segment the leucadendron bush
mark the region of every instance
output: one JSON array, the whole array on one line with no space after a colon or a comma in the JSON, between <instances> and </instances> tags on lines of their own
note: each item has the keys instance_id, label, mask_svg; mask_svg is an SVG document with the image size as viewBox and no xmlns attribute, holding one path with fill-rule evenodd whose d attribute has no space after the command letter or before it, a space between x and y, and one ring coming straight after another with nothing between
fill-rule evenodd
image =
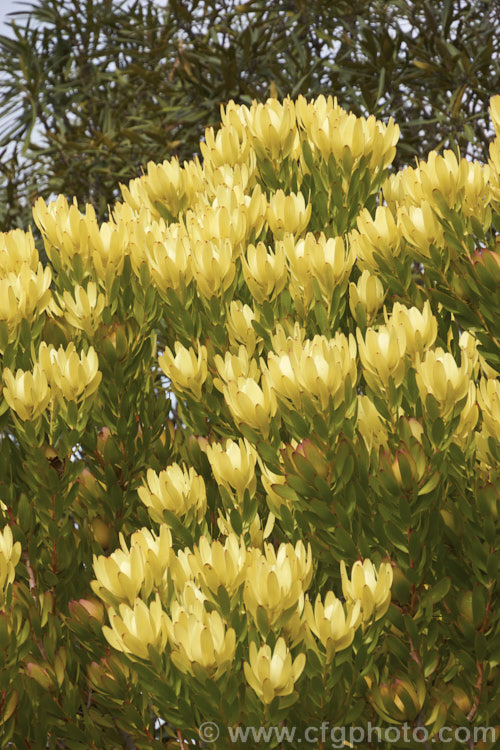
<instances>
[{"instance_id":1,"label":"leucadendron bush","mask_svg":"<svg viewBox=\"0 0 500 750\"><path fill-rule=\"evenodd\" d=\"M224 106L220 130L208 129L201 150L204 161L149 163L144 175L122 186L123 201L110 208L109 222L99 225L91 205L82 210L62 196L47 204L38 198L33 211L50 262L42 268L31 234L18 230L0 236L1 471L0 602L0 727L2 748L117 748L204 747L196 729L206 720L221 727L216 748L236 747L225 727L287 724L302 736L307 726L424 726L431 742L441 727L493 727L499 716L500 621L498 607L500 544L500 100L490 100L494 133L488 164L470 162L449 151L431 154L413 167L391 173L399 132L396 123L354 117L331 98Z\"/></svg>"}]
</instances>

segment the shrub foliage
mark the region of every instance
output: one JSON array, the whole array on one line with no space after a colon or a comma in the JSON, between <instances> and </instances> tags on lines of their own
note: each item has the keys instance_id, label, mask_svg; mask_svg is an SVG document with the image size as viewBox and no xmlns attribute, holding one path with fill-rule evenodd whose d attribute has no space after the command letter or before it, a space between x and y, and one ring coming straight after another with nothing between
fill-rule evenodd
<instances>
[{"instance_id":1,"label":"shrub foliage","mask_svg":"<svg viewBox=\"0 0 500 750\"><path fill-rule=\"evenodd\" d=\"M491 726L499 713L500 617L494 605L499 584L500 332L500 96L490 100L495 133L487 166L433 151L415 167L390 173L399 134L397 124L348 114L333 98L299 99L223 107L221 128L206 130L201 161L149 163L146 174L124 186L107 222L99 223L91 204L83 212L64 198L34 204L34 219L44 239L48 265L40 264L31 233L15 230L0 236L0 350L2 361L0 484L0 637L2 746L41 748L163 747L169 738L201 743L196 729L206 720L222 727L217 748L234 747L224 727L293 724L299 733L309 726L375 723L425 727L431 739L442 726Z\"/></svg>"},{"instance_id":2,"label":"shrub foliage","mask_svg":"<svg viewBox=\"0 0 500 750\"><path fill-rule=\"evenodd\" d=\"M157 162L176 156L182 161L194 156L206 125L218 125L220 105L232 99L242 105L267 98L274 87L280 97L304 95L309 98L335 93L345 108L359 115L373 114L385 121L392 115L402 128L395 164L398 168L424 157L432 149L457 147L487 162L488 103L491 91L500 91L500 36L497 32L499 0L390 0L313 0L253 0L241 3L218 0L38 0L19 3L10 35L0 37L0 229L27 228L31 218L31 204L38 195L76 195L81 205L92 202L100 219L107 218L107 209L119 196L118 183L140 174L150 159Z\"/></svg>"}]
</instances>

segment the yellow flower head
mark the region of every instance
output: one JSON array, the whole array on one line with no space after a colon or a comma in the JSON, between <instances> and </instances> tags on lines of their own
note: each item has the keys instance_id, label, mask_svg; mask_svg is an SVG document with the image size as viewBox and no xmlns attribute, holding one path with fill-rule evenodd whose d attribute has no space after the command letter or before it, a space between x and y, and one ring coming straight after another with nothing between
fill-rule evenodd
<instances>
[{"instance_id":1,"label":"yellow flower head","mask_svg":"<svg viewBox=\"0 0 500 750\"><path fill-rule=\"evenodd\" d=\"M5 588L14 581L15 573L15 569L20 559L22 549L20 542L13 542L13 537L11 529L8 525L0 533L0 606L2 605Z\"/></svg>"},{"instance_id":2,"label":"yellow flower head","mask_svg":"<svg viewBox=\"0 0 500 750\"><path fill-rule=\"evenodd\" d=\"M80 357L77 353L73 342L69 343L65 350L62 346L57 349L42 342L39 351L39 361L54 394L61 401L78 401L89 397L95 393L102 379L102 373L98 370L99 365L97 355L94 349L90 347L87 353L81 352Z\"/></svg>"},{"instance_id":3,"label":"yellow flower head","mask_svg":"<svg viewBox=\"0 0 500 750\"><path fill-rule=\"evenodd\" d=\"M363 309L366 323L371 324L383 303L386 293L380 280L377 276L371 275L368 270L364 270L358 280L357 285L352 282L349 285L349 303L352 315L359 323L358 304Z\"/></svg>"},{"instance_id":4,"label":"yellow flower head","mask_svg":"<svg viewBox=\"0 0 500 750\"><path fill-rule=\"evenodd\" d=\"M254 496L256 488L255 466L257 455L255 450L246 439L240 439L238 443L228 439L223 446L215 443L207 446L206 451L215 478L218 484L223 486L231 493L235 491L239 502L243 502L245 491L249 491L250 497Z\"/></svg>"},{"instance_id":5,"label":"yellow flower head","mask_svg":"<svg viewBox=\"0 0 500 750\"><path fill-rule=\"evenodd\" d=\"M298 135L296 127L295 106L294 102L287 97L281 104L277 99L269 99L264 103L253 104L249 111L248 118L248 124L253 137L252 145L258 155L262 158L266 157L272 161L285 158L296 149L298 142Z\"/></svg>"},{"instance_id":6,"label":"yellow flower head","mask_svg":"<svg viewBox=\"0 0 500 750\"><path fill-rule=\"evenodd\" d=\"M208 613L201 600L192 600L190 607L181 606L178 602L173 602L171 616L166 618L167 633L172 646L171 659L179 671L197 676L203 671L210 678L215 680L230 668L235 655L236 641L236 634L233 628L228 628L219 613L215 610Z\"/></svg>"},{"instance_id":7,"label":"yellow flower head","mask_svg":"<svg viewBox=\"0 0 500 750\"><path fill-rule=\"evenodd\" d=\"M237 353L241 345L245 346L248 352L248 357L252 356L257 345L261 340L252 325L253 320L259 321L259 316L258 311L256 312L247 304L243 305L239 300L232 300L229 307L227 319L227 328L232 352Z\"/></svg>"},{"instance_id":8,"label":"yellow flower head","mask_svg":"<svg viewBox=\"0 0 500 750\"><path fill-rule=\"evenodd\" d=\"M5 385L3 389L3 395L8 405L23 421L34 420L44 412L51 400L51 392L47 378L39 363L35 363L32 373L17 369L15 376L9 368L4 368L3 377Z\"/></svg>"},{"instance_id":9,"label":"yellow flower head","mask_svg":"<svg viewBox=\"0 0 500 750\"><path fill-rule=\"evenodd\" d=\"M244 581L248 557L247 550L244 541L231 532L222 545L220 541L209 542L206 537L202 536L197 546L194 547L193 553L189 555L189 563L194 575L199 579L204 592L208 595L216 596L219 586L223 586L230 597L237 591Z\"/></svg>"},{"instance_id":10,"label":"yellow flower head","mask_svg":"<svg viewBox=\"0 0 500 750\"><path fill-rule=\"evenodd\" d=\"M451 353L445 351L440 347L434 350L427 351L425 358L417 366L416 381L423 404L429 393L438 401L441 417L446 418L451 416L457 403L467 396L470 378L467 358L462 354L462 361L459 367Z\"/></svg>"},{"instance_id":11,"label":"yellow flower head","mask_svg":"<svg viewBox=\"0 0 500 750\"><path fill-rule=\"evenodd\" d=\"M152 518L157 521L163 521L163 510L168 510L180 519L191 513L197 521L201 521L205 514L207 506L205 484L202 476L197 475L192 467L186 468L174 463L158 474L152 469L147 470L147 486L143 486L138 489L138 493L141 500L147 508Z\"/></svg>"},{"instance_id":12,"label":"yellow flower head","mask_svg":"<svg viewBox=\"0 0 500 750\"><path fill-rule=\"evenodd\" d=\"M91 338L100 320L105 304L105 298L103 293L98 293L97 285L93 282L89 282L86 289L80 285L76 285L73 290L73 294L67 291L63 292L64 316L65 320L74 328L84 331Z\"/></svg>"},{"instance_id":13,"label":"yellow flower head","mask_svg":"<svg viewBox=\"0 0 500 750\"><path fill-rule=\"evenodd\" d=\"M111 627L103 626L103 633L109 644L115 649L145 660L149 659L148 645L152 646L160 653L164 652L167 641L166 615L163 611L158 594L155 599L149 606L143 601L139 599L134 601L132 608L123 603L119 605L119 614L109 609L108 613Z\"/></svg>"},{"instance_id":14,"label":"yellow flower head","mask_svg":"<svg viewBox=\"0 0 500 750\"><path fill-rule=\"evenodd\" d=\"M281 636L275 645L273 652L268 644L263 644L258 651L255 642L250 642L249 655L249 662L244 662L244 669L245 677L249 685L265 705L271 703L274 697L290 695L305 666L306 658L305 653L300 653L293 662L291 654L284 640Z\"/></svg>"},{"instance_id":15,"label":"yellow flower head","mask_svg":"<svg viewBox=\"0 0 500 750\"><path fill-rule=\"evenodd\" d=\"M267 213L267 220L275 239L281 239L285 233L290 233L297 236L302 234L307 227L311 214L312 206L309 202L306 207L304 196L300 193L291 193L286 196L282 189L278 189L270 198Z\"/></svg>"},{"instance_id":16,"label":"yellow flower head","mask_svg":"<svg viewBox=\"0 0 500 750\"><path fill-rule=\"evenodd\" d=\"M224 397L234 419L237 424L246 424L253 429L259 431L264 437L268 436L271 421L277 410L277 402L265 373L262 377L262 387L252 378L239 378L235 381L230 381L224 388Z\"/></svg>"},{"instance_id":17,"label":"yellow flower head","mask_svg":"<svg viewBox=\"0 0 500 750\"><path fill-rule=\"evenodd\" d=\"M244 593L245 606L255 619L257 616L257 608L262 607L266 612L271 627L292 610L296 608L311 580L313 571L310 545L306 551L302 542L298 542L295 548L290 544L282 544L276 553L272 544L266 544L264 555L256 550L247 566Z\"/></svg>"},{"instance_id":18,"label":"yellow flower head","mask_svg":"<svg viewBox=\"0 0 500 750\"><path fill-rule=\"evenodd\" d=\"M266 299L273 299L282 291L287 281L288 275L285 252L283 246L277 242L275 253L269 252L264 243L260 241L256 246L252 244L247 246L246 257L242 257L243 272L246 283L252 295L257 302L261 303Z\"/></svg>"},{"instance_id":19,"label":"yellow flower head","mask_svg":"<svg viewBox=\"0 0 500 750\"><path fill-rule=\"evenodd\" d=\"M376 253L389 261L400 253L401 229L397 224L390 209L386 206L377 206L374 219L367 209L363 209L357 217L357 230L352 231L350 237L352 251L357 257L360 268L376 272L379 266L373 254Z\"/></svg>"},{"instance_id":20,"label":"yellow flower head","mask_svg":"<svg viewBox=\"0 0 500 750\"><path fill-rule=\"evenodd\" d=\"M373 617L377 620L383 617L389 608L391 599L391 587L393 579L393 571L390 563L382 563L377 572L371 560L366 559L362 562L356 561L353 566L350 581L347 575L346 567L343 560L340 565L341 569L342 588L345 599L353 604L358 601L360 602L363 622L367 622Z\"/></svg>"},{"instance_id":21,"label":"yellow flower head","mask_svg":"<svg viewBox=\"0 0 500 750\"><path fill-rule=\"evenodd\" d=\"M164 352L158 359L159 364L164 374L171 380L174 390L181 393L185 392L189 393L195 398L199 400L201 397L202 388L207 376L207 350L205 346L198 346L198 353L197 356L193 348L186 349L180 342L176 341L174 345L175 349L175 356L167 346Z\"/></svg>"},{"instance_id":22,"label":"yellow flower head","mask_svg":"<svg viewBox=\"0 0 500 750\"><path fill-rule=\"evenodd\" d=\"M421 312L417 307L408 308L398 302L395 301L390 317L385 316L388 326L396 329L402 327L405 333L406 351L413 356L417 354L421 355L434 344L437 334L437 321L433 314L429 301L427 299Z\"/></svg>"},{"instance_id":23,"label":"yellow flower head","mask_svg":"<svg viewBox=\"0 0 500 750\"><path fill-rule=\"evenodd\" d=\"M313 608L307 596L304 611L304 617L310 629L318 638L326 650L326 658L327 664L332 660L336 652L344 649L351 645L357 628L360 622L360 611L361 605L359 600L352 605L347 603L346 609L332 591L328 591L323 605L320 594L318 594Z\"/></svg>"},{"instance_id":24,"label":"yellow flower head","mask_svg":"<svg viewBox=\"0 0 500 750\"><path fill-rule=\"evenodd\" d=\"M396 327L380 326L378 331L368 327L364 340L359 329L356 331L364 377L369 386L375 391L387 389L390 377L393 381L396 387L400 386L404 378L406 366L405 362L406 348L406 340L405 329L401 326Z\"/></svg>"},{"instance_id":25,"label":"yellow flower head","mask_svg":"<svg viewBox=\"0 0 500 750\"><path fill-rule=\"evenodd\" d=\"M214 363L221 378L214 378L214 384L216 388L222 392L225 384L240 377L258 379L259 377L259 368L256 360L250 359L247 348L242 343L238 349L238 354L225 353L224 360L218 353L214 358Z\"/></svg>"}]
</instances>

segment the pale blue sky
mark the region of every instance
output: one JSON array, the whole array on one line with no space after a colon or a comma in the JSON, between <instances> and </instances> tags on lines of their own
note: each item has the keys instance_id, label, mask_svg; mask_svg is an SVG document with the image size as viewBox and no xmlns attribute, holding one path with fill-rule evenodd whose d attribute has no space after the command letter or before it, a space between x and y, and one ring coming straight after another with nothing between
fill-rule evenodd
<instances>
[{"instance_id":1,"label":"pale blue sky","mask_svg":"<svg viewBox=\"0 0 500 750\"><path fill-rule=\"evenodd\" d=\"M17 0L0 0L0 34L5 35L9 30L6 24L10 20L7 15L10 12L18 10L26 9L26 6L24 6Z\"/></svg>"}]
</instances>

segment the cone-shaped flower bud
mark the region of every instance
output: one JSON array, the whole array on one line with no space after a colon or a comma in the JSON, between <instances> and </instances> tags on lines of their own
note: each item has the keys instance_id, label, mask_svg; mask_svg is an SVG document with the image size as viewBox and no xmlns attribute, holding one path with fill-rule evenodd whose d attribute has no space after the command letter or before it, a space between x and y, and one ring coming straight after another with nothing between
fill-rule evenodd
<instances>
[{"instance_id":1,"label":"cone-shaped flower bud","mask_svg":"<svg viewBox=\"0 0 500 750\"><path fill-rule=\"evenodd\" d=\"M347 602L354 603L360 600L363 622L367 622L373 617L377 620L383 617L389 608L391 600L391 588L393 577L393 572L390 563L382 563L377 572L371 560L366 559L362 562L356 561L353 566L350 581L347 574L345 563L340 561L343 594Z\"/></svg>"},{"instance_id":2,"label":"cone-shaped flower bud","mask_svg":"<svg viewBox=\"0 0 500 750\"><path fill-rule=\"evenodd\" d=\"M203 477L196 474L193 467L186 468L174 463L158 474L152 469L147 470L147 486L143 486L138 489L138 493L141 500L148 509L152 518L157 521L163 521L163 510L165 509L175 514L178 518L182 518L189 514L193 514L195 519L200 522L204 516L207 508L205 483Z\"/></svg>"},{"instance_id":3,"label":"cone-shaped flower bud","mask_svg":"<svg viewBox=\"0 0 500 750\"><path fill-rule=\"evenodd\" d=\"M187 392L197 399L201 398L202 387L207 377L207 351L206 347L202 345L198 347L198 356L192 348L186 349L180 342L175 341L175 357L169 348L166 348L163 354L158 359L159 364L163 372L171 381L174 389L179 392Z\"/></svg>"},{"instance_id":4,"label":"cone-shaped flower bud","mask_svg":"<svg viewBox=\"0 0 500 750\"><path fill-rule=\"evenodd\" d=\"M263 644L258 651L255 642L250 642L249 655L249 662L244 662L244 671L247 682L264 704L269 704L277 696L287 696L293 692L295 684L302 673L306 662L306 657L304 653L300 653L293 662L291 654L284 640L281 636L276 642L273 652L268 644Z\"/></svg>"}]
</instances>

